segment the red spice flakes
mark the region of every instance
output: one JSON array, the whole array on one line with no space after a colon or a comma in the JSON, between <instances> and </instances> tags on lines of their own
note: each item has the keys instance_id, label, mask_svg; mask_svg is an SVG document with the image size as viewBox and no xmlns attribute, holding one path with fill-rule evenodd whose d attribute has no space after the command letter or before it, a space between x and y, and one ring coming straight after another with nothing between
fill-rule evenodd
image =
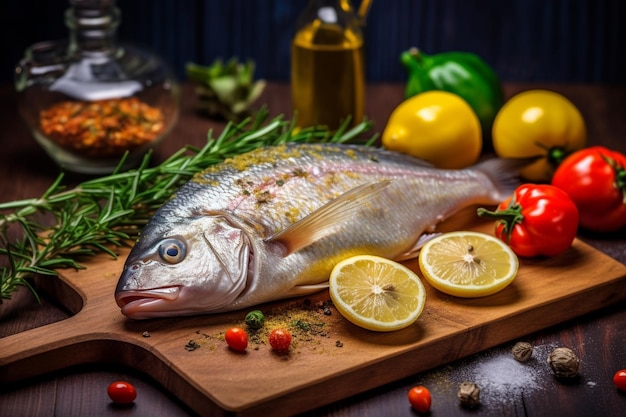
<instances>
[{"instance_id":1,"label":"red spice flakes","mask_svg":"<svg viewBox=\"0 0 626 417\"><path fill-rule=\"evenodd\" d=\"M89 102L79 101L65 101L57 103L40 112L40 126L43 134L64 148L91 157L119 157L127 150L135 149L156 139L162 132L164 128L164 118L160 109L151 106L134 97Z\"/></svg>"}]
</instances>

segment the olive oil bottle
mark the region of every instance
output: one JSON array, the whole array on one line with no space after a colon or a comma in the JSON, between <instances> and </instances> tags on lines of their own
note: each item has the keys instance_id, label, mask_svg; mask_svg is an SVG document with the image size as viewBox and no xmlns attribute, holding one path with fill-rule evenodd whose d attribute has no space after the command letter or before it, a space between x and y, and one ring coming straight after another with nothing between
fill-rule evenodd
<instances>
[{"instance_id":1,"label":"olive oil bottle","mask_svg":"<svg viewBox=\"0 0 626 417\"><path fill-rule=\"evenodd\" d=\"M365 103L365 85L364 46L360 19L353 11L347 0L310 0L307 8L300 18L292 43L291 58L291 84L294 113L298 126L302 127L320 125L336 130L346 118L350 118L352 126L363 120Z\"/></svg>"}]
</instances>

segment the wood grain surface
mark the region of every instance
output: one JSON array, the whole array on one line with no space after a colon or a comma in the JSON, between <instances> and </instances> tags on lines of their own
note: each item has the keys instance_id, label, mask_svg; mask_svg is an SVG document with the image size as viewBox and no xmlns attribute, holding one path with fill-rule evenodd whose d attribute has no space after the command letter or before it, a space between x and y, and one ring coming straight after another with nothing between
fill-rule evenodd
<instances>
[{"instance_id":1,"label":"wood grain surface","mask_svg":"<svg viewBox=\"0 0 626 417\"><path fill-rule=\"evenodd\" d=\"M327 335L308 341L302 340L288 357L273 354L268 346L248 350L244 355L230 351L218 337L235 323L241 323L246 311L226 314L142 321L131 321L122 316L113 298L116 282L122 270L125 252L116 261L105 255L86 264L86 270L63 270L55 288L49 289L57 300L77 313L68 319L3 338L0 356L0 383L8 383L39 376L71 366L93 362L116 363L130 366L151 376L201 415L276 416L293 415L444 364L626 299L626 266L577 240L571 249L559 257L522 261L517 277L511 285L495 295L473 299L461 299L444 295L428 286L426 308L415 325L397 332L379 333L361 329L349 323L334 310L330 316L319 315ZM266 312L288 309L292 300L260 307ZM311 297L313 304L329 299L325 291ZM199 347L191 352L185 349L186 342L196 339ZM491 222L479 225L477 229L489 233L493 226ZM415 272L420 271L414 260L407 263ZM245 367L248 371L233 374L230 370ZM458 221L455 229L469 229ZM212 340L200 335L215 335ZM467 210L460 215L472 216ZM338 339L343 347L335 346Z\"/></svg>"},{"instance_id":2,"label":"wood grain surface","mask_svg":"<svg viewBox=\"0 0 626 417\"><path fill-rule=\"evenodd\" d=\"M215 341L214 349L207 345L192 352L183 349L188 340L222 330L241 314L132 323L123 318L112 300L115 275L120 263L101 258L85 272L99 270L107 277L92 285L79 274L64 273L63 280L37 280L51 293L39 304L25 291L6 307L16 310L0 318L0 416L83 415L187 416L202 415L291 415L306 410L305 416L414 416L405 398L408 387L420 383L430 387L434 399L432 415L463 416L509 416L594 415L621 416L626 405L626 396L615 391L610 381L616 369L626 368L626 311L624 307L624 263L626 259L626 238L623 231L603 236L581 231L574 248L561 259L524 261L518 279L508 288L487 300L456 300L429 290L427 307L415 326L392 336L373 334L350 325L334 312L327 320L332 333L313 351L302 342L291 357L279 359L262 348L235 357ZM521 391L485 389L483 405L477 410L464 410L455 401L455 385L460 378L481 376L479 370L492 363L504 373L511 343L520 336L538 346L538 357L552 346L563 345L576 349L583 361L583 377L574 384L557 383L541 372ZM36 196L46 189L58 171L29 136L14 110L15 95L9 85L0 89L0 177L0 198L5 201ZM625 88L617 86L507 85L507 95L530 88L549 88L564 93L580 108L587 122L590 143L603 144L626 152ZM181 119L173 134L156 153L160 160L186 143L201 145L209 128L219 130L223 124L198 117L193 108L192 90L186 85ZM368 110L379 132L392 109L402 98L402 87L395 84L368 87ZM122 408L112 406L106 396L105 386L114 379L130 379L140 392L134 406ZM276 113L289 114L288 85L269 85L263 101ZM537 301L539 294L549 295L547 300ZM516 383L519 378L511 373L509 382ZM337 339L343 343L342 349L335 346ZM69 183L81 179L69 176ZM328 298L322 292L315 299Z\"/></svg>"}]
</instances>

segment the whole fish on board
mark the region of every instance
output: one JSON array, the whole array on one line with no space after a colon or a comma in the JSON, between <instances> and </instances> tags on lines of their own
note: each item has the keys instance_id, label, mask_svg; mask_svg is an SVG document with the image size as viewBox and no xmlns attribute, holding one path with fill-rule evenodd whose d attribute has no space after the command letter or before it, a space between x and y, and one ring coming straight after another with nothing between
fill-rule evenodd
<instances>
[{"instance_id":1,"label":"whole fish on board","mask_svg":"<svg viewBox=\"0 0 626 417\"><path fill-rule=\"evenodd\" d=\"M311 293L326 288L331 269L341 260L357 254L370 254L400 260L416 257L424 237L434 231L437 224L464 207L475 204L496 204L510 195L516 186L520 161L491 159L464 170L442 170L408 156L362 145L288 144L252 151L211 167L194 177L154 214L128 256L115 292L115 298L123 314L134 319L221 312L242 309L270 301Z\"/></svg>"}]
</instances>

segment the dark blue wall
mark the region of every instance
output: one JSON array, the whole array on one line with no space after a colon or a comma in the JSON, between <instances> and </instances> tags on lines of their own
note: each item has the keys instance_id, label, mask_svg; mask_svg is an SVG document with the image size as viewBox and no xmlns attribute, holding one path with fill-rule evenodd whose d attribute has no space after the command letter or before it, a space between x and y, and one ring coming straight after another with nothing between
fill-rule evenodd
<instances>
[{"instance_id":1,"label":"dark blue wall","mask_svg":"<svg viewBox=\"0 0 626 417\"><path fill-rule=\"evenodd\" d=\"M365 32L368 80L377 82L406 80L405 73L398 61L399 54L413 45L429 53L451 50L471 51L483 57L505 81L588 82L624 83L626 75L626 0L374 0ZM289 44L297 17L305 7L307 0L117 0L122 11L121 40L145 47L158 53L171 64L180 78L184 78L184 64L189 61L207 65L217 57L228 58L234 56L253 59L257 64L257 76L271 80L289 80ZM0 35L2 39L2 53L0 57L0 81L11 82L13 65L21 58L25 48L36 41L65 38L67 33L62 15L68 4L68 0L20 0L0 3Z\"/></svg>"}]
</instances>

